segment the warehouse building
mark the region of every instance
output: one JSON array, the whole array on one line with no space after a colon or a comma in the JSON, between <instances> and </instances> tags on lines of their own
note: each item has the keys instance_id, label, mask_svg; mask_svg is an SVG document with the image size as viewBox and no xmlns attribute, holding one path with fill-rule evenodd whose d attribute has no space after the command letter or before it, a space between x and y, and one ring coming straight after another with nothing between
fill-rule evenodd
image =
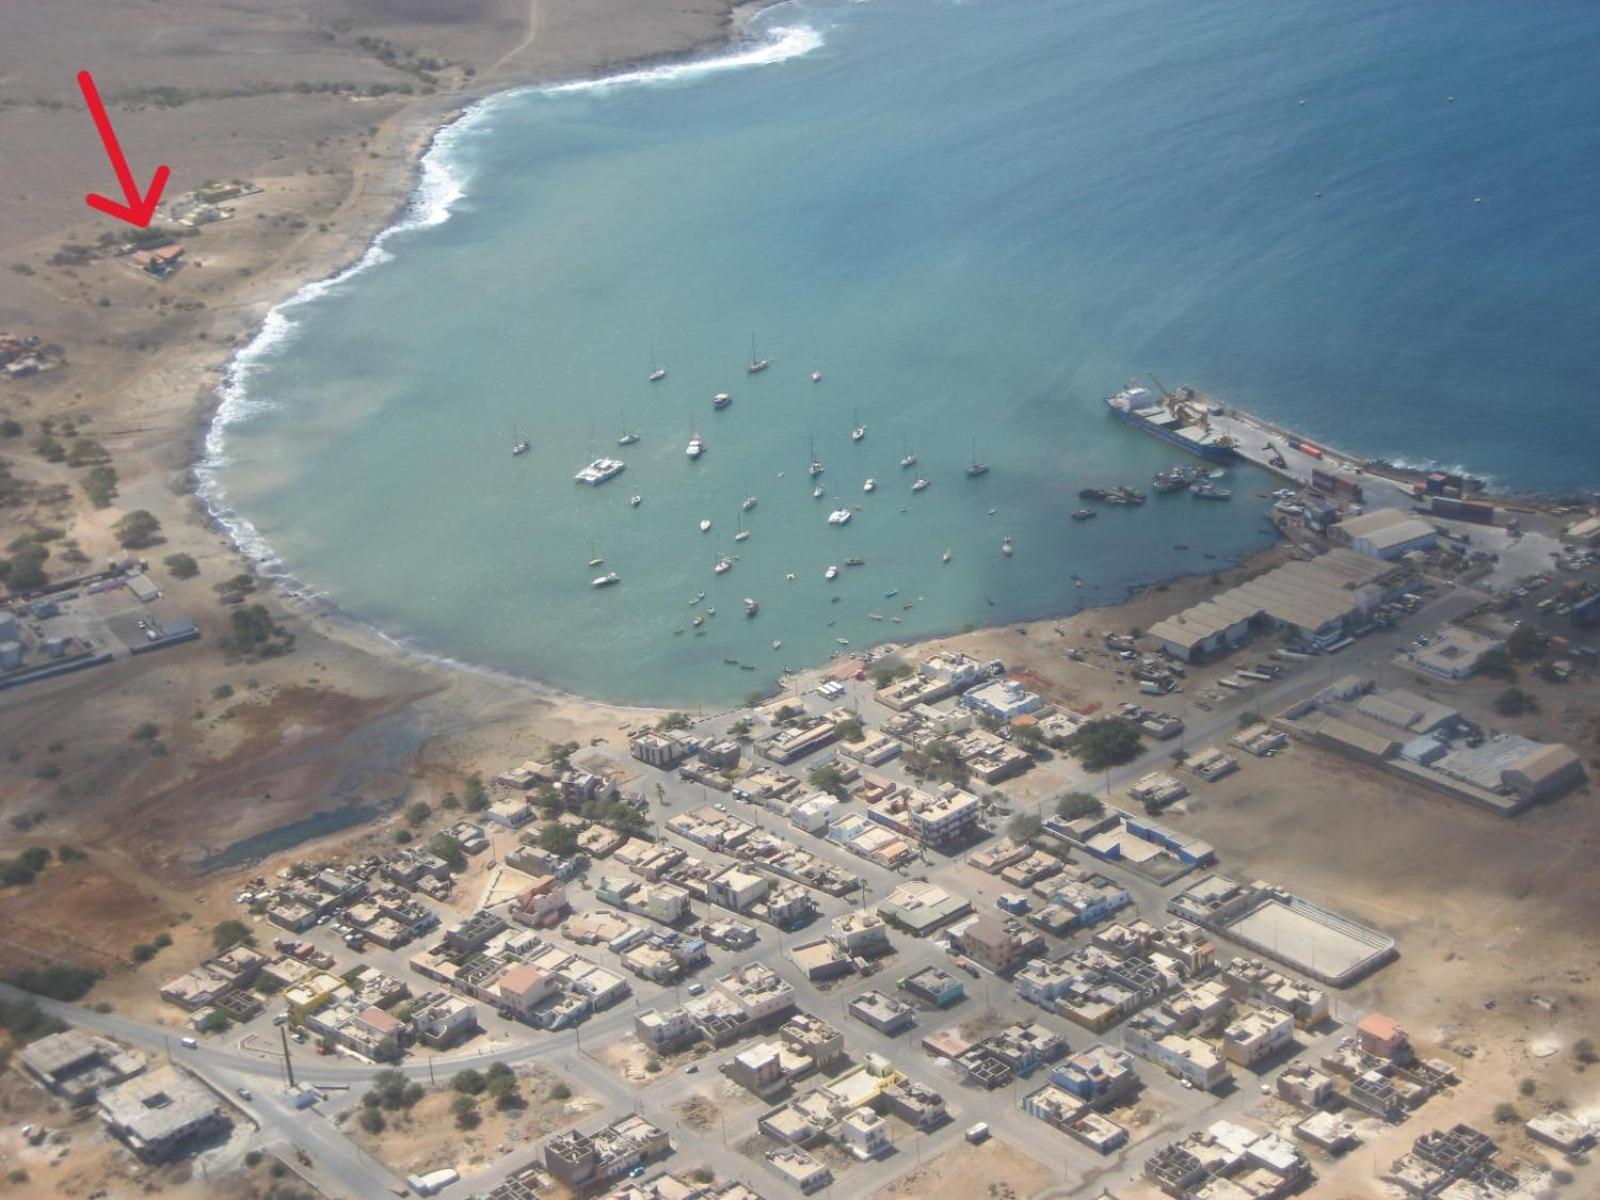
<instances>
[{"instance_id":1,"label":"warehouse building","mask_svg":"<svg viewBox=\"0 0 1600 1200\"><path fill-rule=\"evenodd\" d=\"M1254 627L1281 629L1311 645L1324 648L1337 644L1379 604L1394 594L1406 574L1405 569L1353 550L1340 548L1308 562L1290 562L1155 624L1149 632L1163 651L1184 661L1198 661L1220 654L1242 641Z\"/></svg>"}]
</instances>

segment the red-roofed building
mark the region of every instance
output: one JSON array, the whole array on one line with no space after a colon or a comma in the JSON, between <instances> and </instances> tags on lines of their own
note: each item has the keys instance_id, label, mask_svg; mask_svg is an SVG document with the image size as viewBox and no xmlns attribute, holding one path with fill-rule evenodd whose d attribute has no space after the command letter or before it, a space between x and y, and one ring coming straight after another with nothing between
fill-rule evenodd
<instances>
[{"instance_id":1,"label":"red-roofed building","mask_svg":"<svg viewBox=\"0 0 1600 1200\"><path fill-rule=\"evenodd\" d=\"M1370 1055L1389 1060L1404 1060L1410 1056L1409 1037L1393 1018L1381 1013L1375 1012L1365 1017L1357 1026L1357 1033L1361 1050Z\"/></svg>"}]
</instances>

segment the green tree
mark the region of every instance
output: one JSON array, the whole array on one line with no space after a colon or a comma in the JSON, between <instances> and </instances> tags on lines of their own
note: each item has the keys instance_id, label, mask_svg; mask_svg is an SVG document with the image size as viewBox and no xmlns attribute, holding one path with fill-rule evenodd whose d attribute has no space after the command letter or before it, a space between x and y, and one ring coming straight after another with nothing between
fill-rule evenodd
<instances>
[{"instance_id":1,"label":"green tree","mask_svg":"<svg viewBox=\"0 0 1600 1200\"><path fill-rule=\"evenodd\" d=\"M466 868L466 856L459 840L446 832L439 832L428 842L428 850L448 864L452 870L459 872Z\"/></svg>"},{"instance_id":2,"label":"green tree","mask_svg":"<svg viewBox=\"0 0 1600 1200\"><path fill-rule=\"evenodd\" d=\"M79 438L74 440L67 456L67 464L72 467L80 467L106 463L110 460L110 455L98 441L90 438Z\"/></svg>"},{"instance_id":3,"label":"green tree","mask_svg":"<svg viewBox=\"0 0 1600 1200\"><path fill-rule=\"evenodd\" d=\"M1541 647L1541 638L1536 628L1530 624L1524 624L1512 631L1506 642L1506 649L1509 655L1516 660L1523 661L1536 657Z\"/></svg>"},{"instance_id":4,"label":"green tree","mask_svg":"<svg viewBox=\"0 0 1600 1200\"><path fill-rule=\"evenodd\" d=\"M169 572L177 579L191 579L199 573L198 563L190 554L180 552L166 556L163 561Z\"/></svg>"},{"instance_id":5,"label":"green tree","mask_svg":"<svg viewBox=\"0 0 1600 1200\"><path fill-rule=\"evenodd\" d=\"M836 727L837 736L842 740L852 742L861 740L864 735L865 729L863 723L859 718L851 717L839 723Z\"/></svg>"},{"instance_id":6,"label":"green tree","mask_svg":"<svg viewBox=\"0 0 1600 1200\"><path fill-rule=\"evenodd\" d=\"M539 846L550 853L565 857L573 855L578 849L578 833L572 826L553 821L544 825L539 834Z\"/></svg>"},{"instance_id":7,"label":"green tree","mask_svg":"<svg viewBox=\"0 0 1600 1200\"><path fill-rule=\"evenodd\" d=\"M424 823L432 815L432 807L425 801L419 800L408 805L405 811L405 821L414 828Z\"/></svg>"},{"instance_id":8,"label":"green tree","mask_svg":"<svg viewBox=\"0 0 1600 1200\"><path fill-rule=\"evenodd\" d=\"M1509 1102L1501 1102L1494 1107L1493 1118L1495 1122L1504 1124L1518 1121L1519 1114L1515 1105Z\"/></svg>"},{"instance_id":9,"label":"green tree","mask_svg":"<svg viewBox=\"0 0 1600 1200\"><path fill-rule=\"evenodd\" d=\"M550 1099L557 1101L565 1101L571 1098L572 1094L570 1087L563 1082L559 1082L550 1089L549 1094Z\"/></svg>"},{"instance_id":10,"label":"green tree","mask_svg":"<svg viewBox=\"0 0 1600 1200\"><path fill-rule=\"evenodd\" d=\"M1080 791L1067 793L1058 799L1056 807L1057 815L1066 820L1075 820L1091 816L1100 816L1104 811L1104 804L1094 796Z\"/></svg>"},{"instance_id":11,"label":"green tree","mask_svg":"<svg viewBox=\"0 0 1600 1200\"><path fill-rule=\"evenodd\" d=\"M1580 1062L1589 1065L1597 1061L1598 1056L1594 1040L1588 1037L1582 1037L1575 1042L1573 1048L1574 1054Z\"/></svg>"},{"instance_id":12,"label":"green tree","mask_svg":"<svg viewBox=\"0 0 1600 1200\"><path fill-rule=\"evenodd\" d=\"M466 810L473 813L480 812L488 807L490 798L481 775L473 772L464 779L464 801Z\"/></svg>"},{"instance_id":13,"label":"green tree","mask_svg":"<svg viewBox=\"0 0 1600 1200\"><path fill-rule=\"evenodd\" d=\"M1067 741L1067 749L1079 758L1086 770L1099 771L1130 762L1137 758L1142 751L1142 740L1140 728L1131 721L1120 717L1109 717L1086 721Z\"/></svg>"},{"instance_id":14,"label":"green tree","mask_svg":"<svg viewBox=\"0 0 1600 1200\"><path fill-rule=\"evenodd\" d=\"M675 711L662 716L656 723L657 729L663 731L674 731L688 728L691 723L691 719L686 713Z\"/></svg>"},{"instance_id":15,"label":"green tree","mask_svg":"<svg viewBox=\"0 0 1600 1200\"><path fill-rule=\"evenodd\" d=\"M252 932L249 926L236 919L229 919L221 922L215 926L212 932L212 941L215 948L219 953L251 938Z\"/></svg>"},{"instance_id":16,"label":"green tree","mask_svg":"<svg viewBox=\"0 0 1600 1200\"><path fill-rule=\"evenodd\" d=\"M376 1135L385 1129L386 1122L380 1107L363 1107L358 1118L361 1128L370 1134Z\"/></svg>"},{"instance_id":17,"label":"green tree","mask_svg":"<svg viewBox=\"0 0 1600 1200\"><path fill-rule=\"evenodd\" d=\"M1538 702L1536 697L1516 686L1510 686L1499 693L1492 704L1497 714L1504 716L1517 716L1538 710Z\"/></svg>"},{"instance_id":18,"label":"green tree","mask_svg":"<svg viewBox=\"0 0 1600 1200\"><path fill-rule=\"evenodd\" d=\"M451 1081L451 1089L468 1096L476 1096L484 1092L487 1086L487 1081L484 1074L473 1068L466 1068L455 1075Z\"/></svg>"},{"instance_id":19,"label":"green tree","mask_svg":"<svg viewBox=\"0 0 1600 1200\"><path fill-rule=\"evenodd\" d=\"M161 524L158 518L146 510L141 509L127 513L114 525L113 530L121 546L128 549L139 549L149 547L157 542Z\"/></svg>"},{"instance_id":20,"label":"green tree","mask_svg":"<svg viewBox=\"0 0 1600 1200\"><path fill-rule=\"evenodd\" d=\"M93 466L80 480L80 485L93 506L98 509L108 508L117 494L119 478L115 469L107 465Z\"/></svg>"},{"instance_id":21,"label":"green tree","mask_svg":"<svg viewBox=\"0 0 1600 1200\"><path fill-rule=\"evenodd\" d=\"M476 1128L481 1121L481 1117L478 1111L475 1099L469 1095L458 1095L451 1104L451 1110L458 1128L465 1130Z\"/></svg>"},{"instance_id":22,"label":"green tree","mask_svg":"<svg viewBox=\"0 0 1600 1200\"><path fill-rule=\"evenodd\" d=\"M824 763L813 767L809 770L807 778L811 786L828 793L841 800L848 799L848 790L844 773L835 763Z\"/></svg>"},{"instance_id":23,"label":"green tree","mask_svg":"<svg viewBox=\"0 0 1600 1200\"><path fill-rule=\"evenodd\" d=\"M1025 842L1031 841L1042 833L1042 820L1038 815L1029 813L1019 813L1011 818L1007 825L1007 833L1015 840Z\"/></svg>"}]
</instances>

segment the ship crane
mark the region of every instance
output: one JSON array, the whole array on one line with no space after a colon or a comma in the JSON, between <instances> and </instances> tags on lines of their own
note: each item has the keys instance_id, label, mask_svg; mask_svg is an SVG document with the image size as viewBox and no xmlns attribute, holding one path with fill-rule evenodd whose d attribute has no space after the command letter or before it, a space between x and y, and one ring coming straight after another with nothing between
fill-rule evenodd
<instances>
[{"instance_id":1,"label":"ship crane","mask_svg":"<svg viewBox=\"0 0 1600 1200\"><path fill-rule=\"evenodd\" d=\"M1154 384L1164 400L1170 401L1174 399L1174 394L1169 391L1151 372L1148 376Z\"/></svg>"}]
</instances>

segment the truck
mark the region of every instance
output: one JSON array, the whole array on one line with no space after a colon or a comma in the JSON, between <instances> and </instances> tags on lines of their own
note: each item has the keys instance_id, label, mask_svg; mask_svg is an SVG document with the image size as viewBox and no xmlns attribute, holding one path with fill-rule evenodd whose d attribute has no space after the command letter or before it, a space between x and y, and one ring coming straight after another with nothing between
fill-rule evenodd
<instances>
[{"instance_id":1,"label":"truck","mask_svg":"<svg viewBox=\"0 0 1600 1200\"><path fill-rule=\"evenodd\" d=\"M458 1172L452 1168L442 1168L428 1173L408 1176L406 1182L418 1195L429 1196L458 1181L460 1177Z\"/></svg>"}]
</instances>

